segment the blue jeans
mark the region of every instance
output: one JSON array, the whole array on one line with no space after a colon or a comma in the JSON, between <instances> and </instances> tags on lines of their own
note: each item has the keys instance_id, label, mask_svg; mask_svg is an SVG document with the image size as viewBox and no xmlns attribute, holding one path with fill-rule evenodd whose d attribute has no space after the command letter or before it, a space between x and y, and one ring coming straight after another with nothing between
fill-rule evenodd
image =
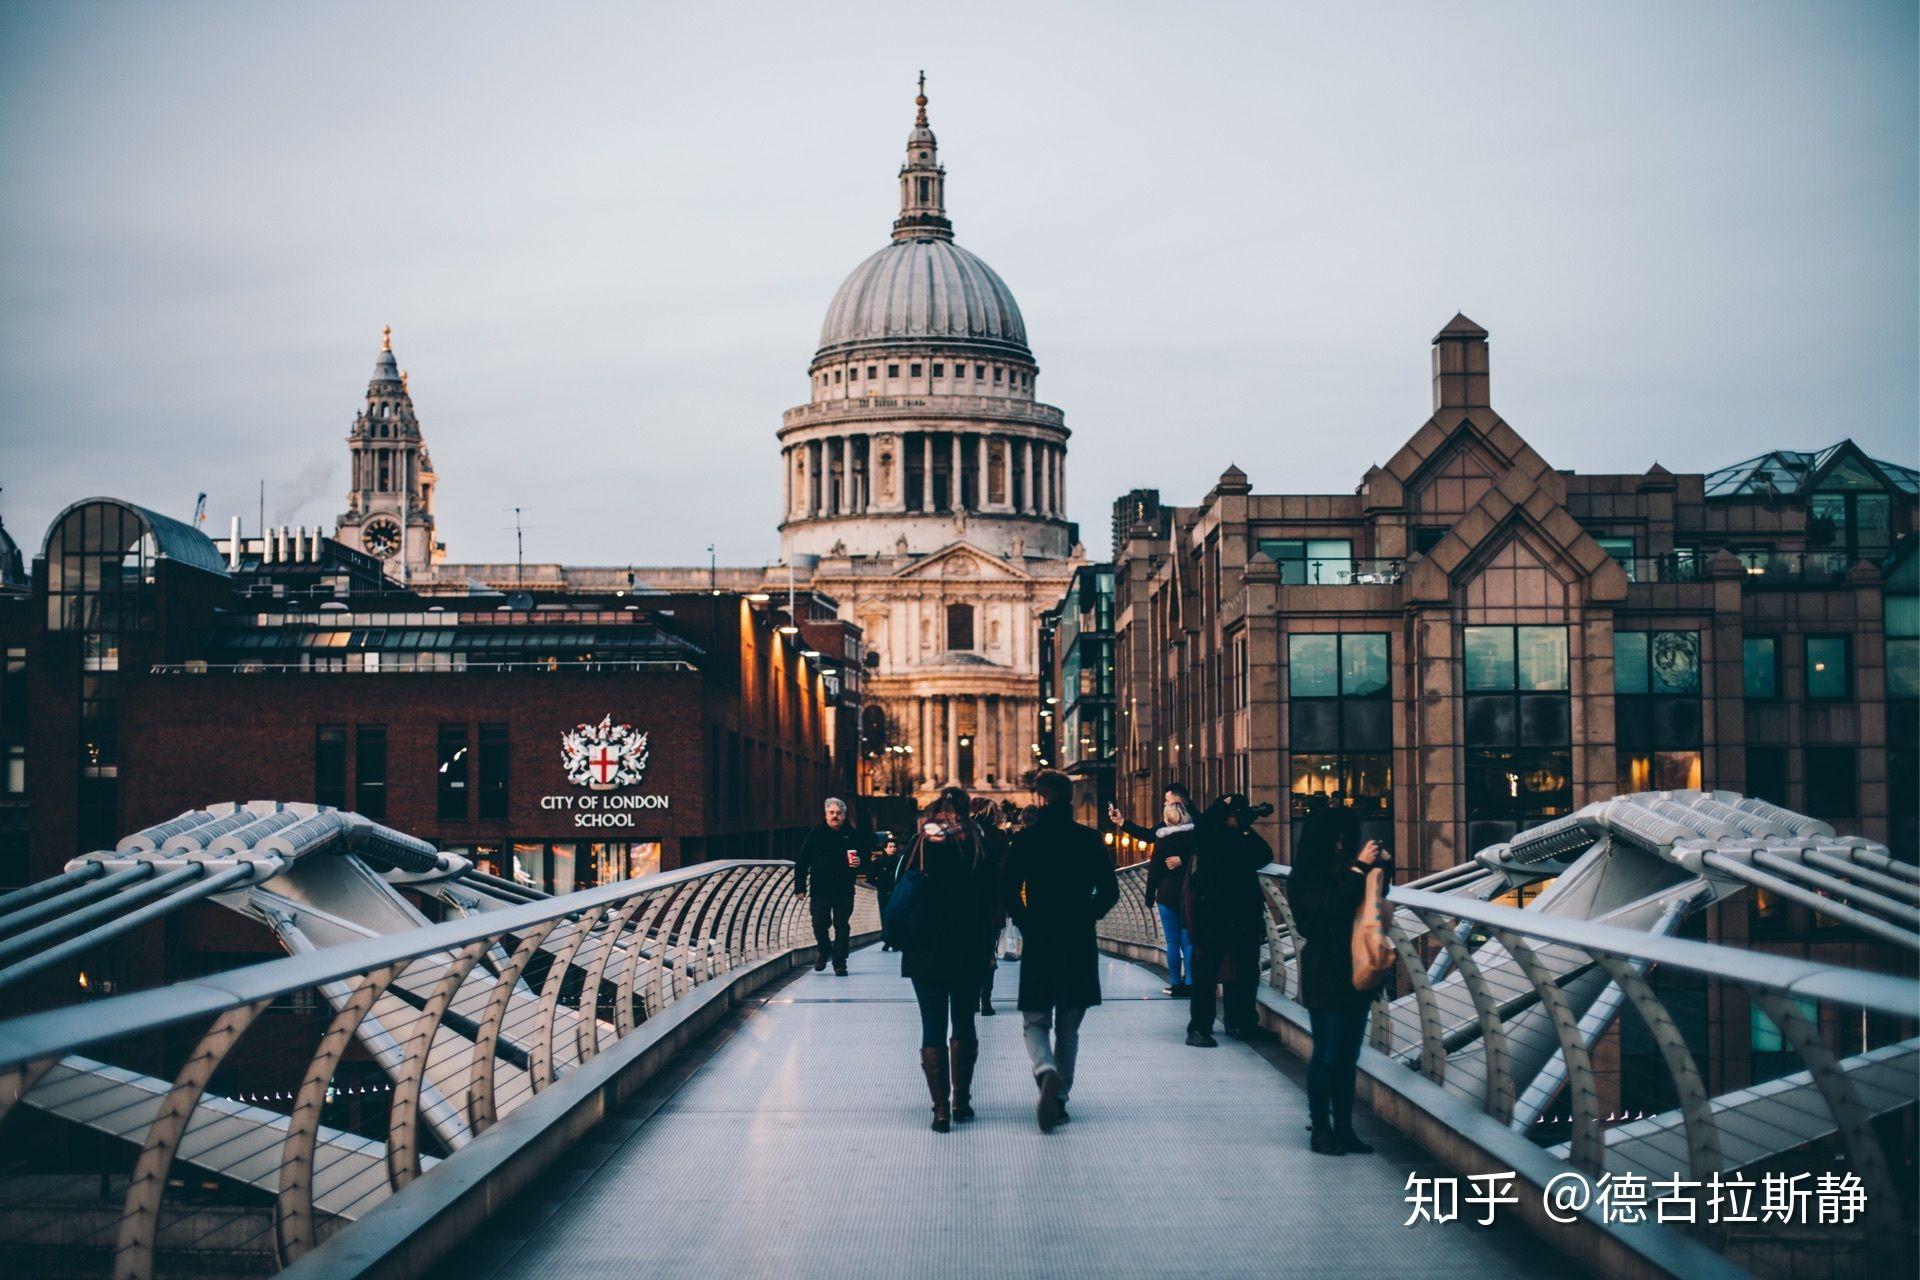
<instances>
[{"instance_id":1,"label":"blue jeans","mask_svg":"<svg viewBox=\"0 0 1920 1280\"><path fill-rule=\"evenodd\" d=\"M951 1026L951 1039L969 1042L977 1041L977 1036L973 1019L979 996L978 990L957 990L917 977L911 980L921 1019L923 1048L937 1048L945 1046Z\"/></svg>"},{"instance_id":2,"label":"blue jeans","mask_svg":"<svg viewBox=\"0 0 1920 1280\"><path fill-rule=\"evenodd\" d=\"M1160 904L1157 908L1164 936L1169 982L1175 985L1186 985L1192 982L1192 938L1177 909Z\"/></svg>"},{"instance_id":3,"label":"blue jeans","mask_svg":"<svg viewBox=\"0 0 1920 1280\"><path fill-rule=\"evenodd\" d=\"M1351 1131L1358 1055L1366 1032L1370 1004L1364 1000L1327 1008L1309 1010L1313 1044L1307 1070L1307 1086L1311 1121L1316 1130Z\"/></svg>"}]
</instances>

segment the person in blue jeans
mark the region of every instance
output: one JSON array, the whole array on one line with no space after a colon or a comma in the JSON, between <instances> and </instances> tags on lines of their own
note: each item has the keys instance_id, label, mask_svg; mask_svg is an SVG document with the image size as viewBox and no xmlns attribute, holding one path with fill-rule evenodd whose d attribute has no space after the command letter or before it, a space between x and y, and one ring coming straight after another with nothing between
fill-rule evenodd
<instances>
[{"instance_id":1,"label":"person in blue jeans","mask_svg":"<svg viewBox=\"0 0 1920 1280\"><path fill-rule=\"evenodd\" d=\"M1149 842L1153 850L1145 887L1146 899L1156 906L1164 937L1169 985L1164 992L1175 999L1189 997L1193 980L1188 877L1195 840L1195 824L1183 790L1169 789L1164 798L1161 826L1152 830L1126 822L1118 807L1109 805L1108 816L1112 823L1136 839Z\"/></svg>"}]
</instances>

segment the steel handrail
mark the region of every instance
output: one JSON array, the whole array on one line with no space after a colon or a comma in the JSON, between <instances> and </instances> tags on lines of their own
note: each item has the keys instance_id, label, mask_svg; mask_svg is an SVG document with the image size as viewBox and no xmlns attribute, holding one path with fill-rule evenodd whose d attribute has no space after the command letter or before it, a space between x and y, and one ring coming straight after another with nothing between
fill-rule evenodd
<instances>
[{"instance_id":1,"label":"steel handrail","mask_svg":"<svg viewBox=\"0 0 1920 1280\"><path fill-rule=\"evenodd\" d=\"M390 935L385 935L219 973L164 987L26 1015L0 1023L0 1069L14 1067L115 1038L160 1029L192 1018L211 1018L249 1004L356 977L385 966L447 951L583 913L632 897L737 868L792 865L784 860L726 860L699 864Z\"/></svg>"}]
</instances>

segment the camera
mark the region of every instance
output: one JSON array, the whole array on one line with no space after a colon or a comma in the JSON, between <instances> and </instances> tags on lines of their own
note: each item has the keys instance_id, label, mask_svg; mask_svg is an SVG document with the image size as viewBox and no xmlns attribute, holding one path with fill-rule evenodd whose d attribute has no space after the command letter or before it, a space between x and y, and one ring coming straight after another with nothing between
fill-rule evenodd
<instances>
[{"instance_id":1,"label":"camera","mask_svg":"<svg viewBox=\"0 0 1920 1280\"><path fill-rule=\"evenodd\" d=\"M1275 805L1267 802L1248 805L1242 810L1244 820L1250 822L1257 821L1272 815L1275 811Z\"/></svg>"}]
</instances>

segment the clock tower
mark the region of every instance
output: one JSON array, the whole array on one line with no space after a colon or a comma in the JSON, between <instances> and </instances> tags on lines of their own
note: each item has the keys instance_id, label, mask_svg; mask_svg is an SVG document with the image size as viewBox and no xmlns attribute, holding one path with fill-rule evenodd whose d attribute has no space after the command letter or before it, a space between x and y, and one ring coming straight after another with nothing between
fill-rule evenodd
<instances>
[{"instance_id":1,"label":"clock tower","mask_svg":"<svg viewBox=\"0 0 1920 1280\"><path fill-rule=\"evenodd\" d=\"M387 562L389 574L404 583L410 574L444 559L444 545L435 542L433 509L435 477L410 396L406 375L398 369L387 327L363 404L348 435L351 475L347 510L337 518L335 539Z\"/></svg>"}]
</instances>

